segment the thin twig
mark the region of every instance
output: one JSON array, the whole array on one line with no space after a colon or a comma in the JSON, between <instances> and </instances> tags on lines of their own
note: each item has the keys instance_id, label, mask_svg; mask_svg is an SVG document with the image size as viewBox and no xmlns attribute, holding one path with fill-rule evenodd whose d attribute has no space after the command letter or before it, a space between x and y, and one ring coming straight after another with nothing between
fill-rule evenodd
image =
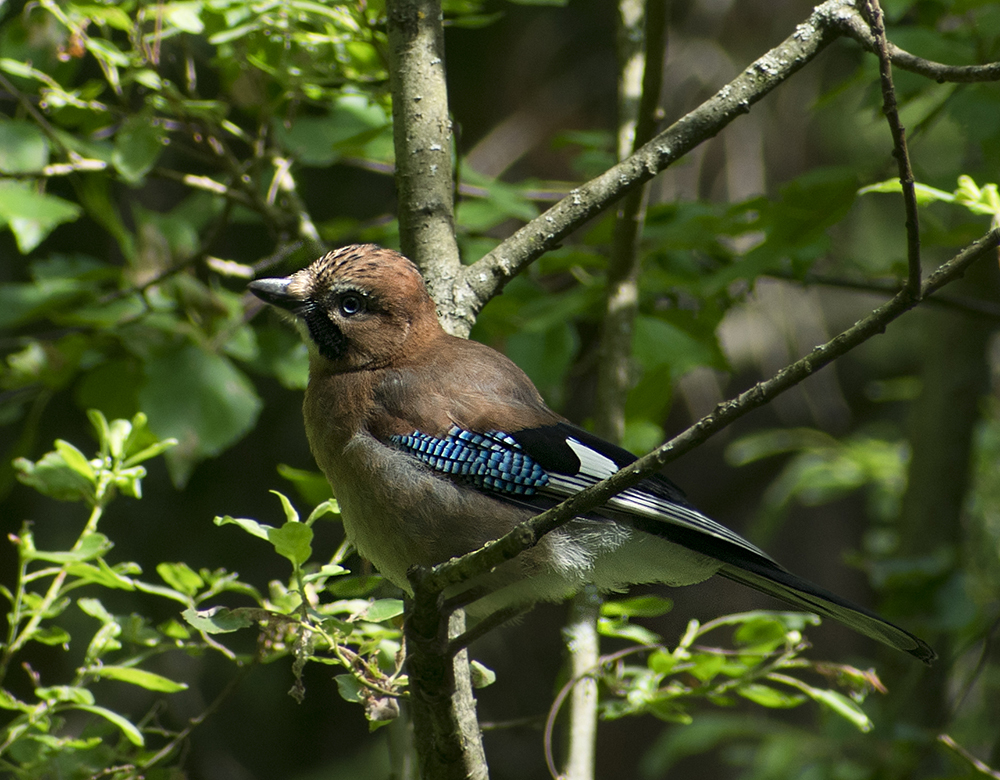
<instances>
[{"instance_id":1,"label":"thin twig","mask_svg":"<svg viewBox=\"0 0 1000 780\"><path fill-rule=\"evenodd\" d=\"M222 704L234 693L257 663L253 663L242 667L226 686L204 711L189 720L187 726L175 735L173 739L153 755L139 765L139 769L146 770L152 767L171 754L191 733L198 726L219 709Z\"/></svg>"},{"instance_id":2,"label":"thin twig","mask_svg":"<svg viewBox=\"0 0 1000 780\"><path fill-rule=\"evenodd\" d=\"M890 42L888 46L888 53L894 66L923 76L939 83L974 83L1000 80L1000 62L987 63L979 65L957 66L949 65L919 57L898 47ZM876 44L870 26L860 14L853 10L843 14L836 20L845 34L854 39L868 50L874 52Z\"/></svg>"},{"instance_id":3,"label":"thin twig","mask_svg":"<svg viewBox=\"0 0 1000 780\"><path fill-rule=\"evenodd\" d=\"M883 14L878 0L866 0L866 6L879 64L881 85L883 97L883 110L890 128L893 144L893 155L896 160L903 196L906 220L908 273L904 289L911 295L919 294L921 275L919 221L912 168L907 148L905 129L900 120L891 69L891 63L885 31Z\"/></svg>"},{"instance_id":4,"label":"thin twig","mask_svg":"<svg viewBox=\"0 0 1000 780\"><path fill-rule=\"evenodd\" d=\"M1000 780L1000 771L994 770L984 762L980 760L960 745L948 734L943 733L938 735L937 740L955 754L968 764L979 773L985 776Z\"/></svg>"},{"instance_id":5,"label":"thin twig","mask_svg":"<svg viewBox=\"0 0 1000 780\"><path fill-rule=\"evenodd\" d=\"M818 285L882 295L893 295L899 288L898 281L887 279L883 281L837 277L811 272L801 275L776 271L768 271L766 276L803 285ZM982 317L994 320L1000 320L1000 304L966 296L940 294L926 298L922 303L936 307L945 308L972 316Z\"/></svg>"}]
</instances>

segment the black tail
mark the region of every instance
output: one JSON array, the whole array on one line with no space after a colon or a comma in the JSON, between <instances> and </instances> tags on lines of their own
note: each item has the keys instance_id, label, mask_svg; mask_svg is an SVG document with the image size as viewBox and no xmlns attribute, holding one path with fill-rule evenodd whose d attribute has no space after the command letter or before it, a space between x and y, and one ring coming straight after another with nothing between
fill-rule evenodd
<instances>
[{"instance_id":1,"label":"black tail","mask_svg":"<svg viewBox=\"0 0 1000 780\"><path fill-rule=\"evenodd\" d=\"M721 538L668 522L632 518L633 525L643 530L722 561L719 574L791 604L822 616L830 617L871 638L912 655L929 665L937 656L934 650L924 641L903 629L890 623L874 612L856 604L791 573L769 558Z\"/></svg>"},{"instance_id":2,"label":"black tail","mask_svg":"<svg viewBox=\"0 0 1000 780\"><path fill-rule=\"evenodd\" d=\"M719 574L801 608L820 615L832 618L863 634L914 656L928 665L936 659L936 653L927 643L903 629L885 620L872 611L860 606L774 565L758 565L754 562L749 565L744 564L739 566L727 563L719 570Z\"/></svg>"}]
</instances>

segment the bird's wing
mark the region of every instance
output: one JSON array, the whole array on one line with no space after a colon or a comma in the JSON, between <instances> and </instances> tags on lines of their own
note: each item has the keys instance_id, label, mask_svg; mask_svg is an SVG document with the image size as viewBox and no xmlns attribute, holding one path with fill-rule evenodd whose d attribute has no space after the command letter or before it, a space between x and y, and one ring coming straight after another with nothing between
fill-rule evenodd
<instances>
[{"instance_id":1,"label":"bird's wing","mask_svg":"<svg viewBox=\"0 0 1000 780\"><path fill-rule=\"evenodd\" d=\"M453 426L444 437L415 432L391 437L393 444L442 474L503 500L537 504L541 508L599 482L636 459L634 455L566 422L509 432L472 432ZM911 654L928 663L937 656L926 643L874 613L789 572L753 544L693 508L676 486L664 477L653 476L615 496L595 512L626 521L638 529L722 561L722 575L791 604L834 619L870 637Z\"/></svg>"}]
</instances>

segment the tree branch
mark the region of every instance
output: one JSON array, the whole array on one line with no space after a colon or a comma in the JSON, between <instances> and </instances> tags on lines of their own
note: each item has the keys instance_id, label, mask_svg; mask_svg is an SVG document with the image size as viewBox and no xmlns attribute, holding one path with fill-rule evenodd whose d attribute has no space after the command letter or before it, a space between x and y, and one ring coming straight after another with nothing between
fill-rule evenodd
<instances>
[{"instance_id":1,"label":"tree branch","mask_svg":"<svg viewBox=\"0 0 1000 780\"><path fill-rule=\"evenodd\" d=\"M971 83L1000 80L1000 62L966 66L952 66L925 59L912 54L889 42L887 46L888 53L893 65L907 71L915 73L938 82ZM869 25L860 14L853 10L840 16L837 20L845 34L859 43L869 52L876 53L876 42Z\"/></svg>"},{"instance_id":2,"label":"tree branch","mask_svg":"<svg viewBox=\"0 0 1000 780\"><path fill-rule=\"evenodd\" d=\"M851 11L853 5L846 0L828 0L815 9L790 37L758 59L710 98L662 132L628 158L599 176L574 190L565 198L523 227L476 263L466 268L455 281L448 305L453 308L456 319L464 320L470 327L479 311L513 277L541 255L559 245L564 238L623 196L651 179L661 171L718 132L808 63L842 33L835 17Z\"/></svg>"},{"instance_id":3,"label":"tree branch","mask_svg":"<svg viewBox=\"0 0 1000 780\"><path fill-rule=\"evenodd\" d=\"M390 77L401 249L422 270L433 298L438 302L442 324L451 332L462 332L454 323L448 306L441 306L451 295L442 296L442 290L449 290L461 267L453 220L452 136L445 79L443 30L440 0L393 0L387 4L388 30L391 59Z\"/></svg>"},{"instance_id":4,"label":"tree branch","mask_svg":"<svg viewBox=\"0 0 1000 780\"><path fill-rule=\"evenodd\" d=\"M638 282L641 266L639 248L645 216L648 187L644 185L633 190L625 197L617 214L614 230L598 355L599 361L595 410L595 430L600 436L619 444L624 433L624 406L631 384L631 348L633 325L638 309ZM638 33L627 29L626 7L633 0L625 0L620 4L621 30L619 34L621 53L619 100L619 159L625 159L652 138L655 132L666 46L666 0L653 0L633 24L639 28Z\"/></svg>"},{"instance_id":5,"label":"tree branch","mask_svg":"<svg viewBox=\"0 0 1000 780\"><path fill-rule=\"evenodd\" d=\"M901 124L891 70L891 64L884 24L884 17L878 0L866 0L866 8L880 68L880 79L883 98L883 111L889 125L893 143L893 155L896 160L903 197L906 221L908 272L904 289L912 296L919 293L921 275L919 221L912 169L907 148L905 129Z\"/></svg>"},{"instance_id":6,"label":"tree branch","mask_svg":"<svg viewBox=\"0 0 1000 780\"><path fill-rule=\"evenodd\" d=\"M462 325L455 331L467 333L481 308L524 268L633 189L643 184L701 143L714 135L809 62L837 37L848 36L873 53L877 44L867 23L850 0L828 0L817 7L791 36L750 65L747 69L708 100L666 129L633 155L596 178L572 190L569 195L523 227L478 262L461 270L447 289L439 287L438 303L447 309L450 322ZM949 66L919 58L889 43L887 48L892 64L938 81L970 82L1000 80L1000 62L977 66Z\"/></svg>"}]
</instances>

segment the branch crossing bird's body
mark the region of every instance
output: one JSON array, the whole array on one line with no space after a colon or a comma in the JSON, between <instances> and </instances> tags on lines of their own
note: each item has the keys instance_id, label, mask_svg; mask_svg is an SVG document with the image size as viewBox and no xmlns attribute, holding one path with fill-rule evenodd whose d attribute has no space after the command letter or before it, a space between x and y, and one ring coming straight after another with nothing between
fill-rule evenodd
<instances>
[{"instance_id":1,"label":"branch crossing bird's body","mask_svg":"<svg viewBox=\"0 0 1000 780\"><path fill-rule=\"evenodd\" d=\"M249 288L264 301L293 313L303 326L310 349L310 378L304 402L306 429L312 453L335 491L349 538L386 578L408 591L407 570L414 565L432 565L476 549L510 531L517 524L634 462L636 456L577 427L547 408L527 376L505 356L481 344L445 334L416 267L398 253L368 244L334 251L289 278L253 281ZM842 622L860 632L930 662L935 654L924 642L869 611L793 575L745 539L697 511L665 476L652 476L619 494L602 506L546 535L537 546L471 584L485 594L466 609L475 617L509 607L565 598L588 582L607 592L639 583L693 584L718 573L795 605Z\"/></svg>"}]
</instances>

